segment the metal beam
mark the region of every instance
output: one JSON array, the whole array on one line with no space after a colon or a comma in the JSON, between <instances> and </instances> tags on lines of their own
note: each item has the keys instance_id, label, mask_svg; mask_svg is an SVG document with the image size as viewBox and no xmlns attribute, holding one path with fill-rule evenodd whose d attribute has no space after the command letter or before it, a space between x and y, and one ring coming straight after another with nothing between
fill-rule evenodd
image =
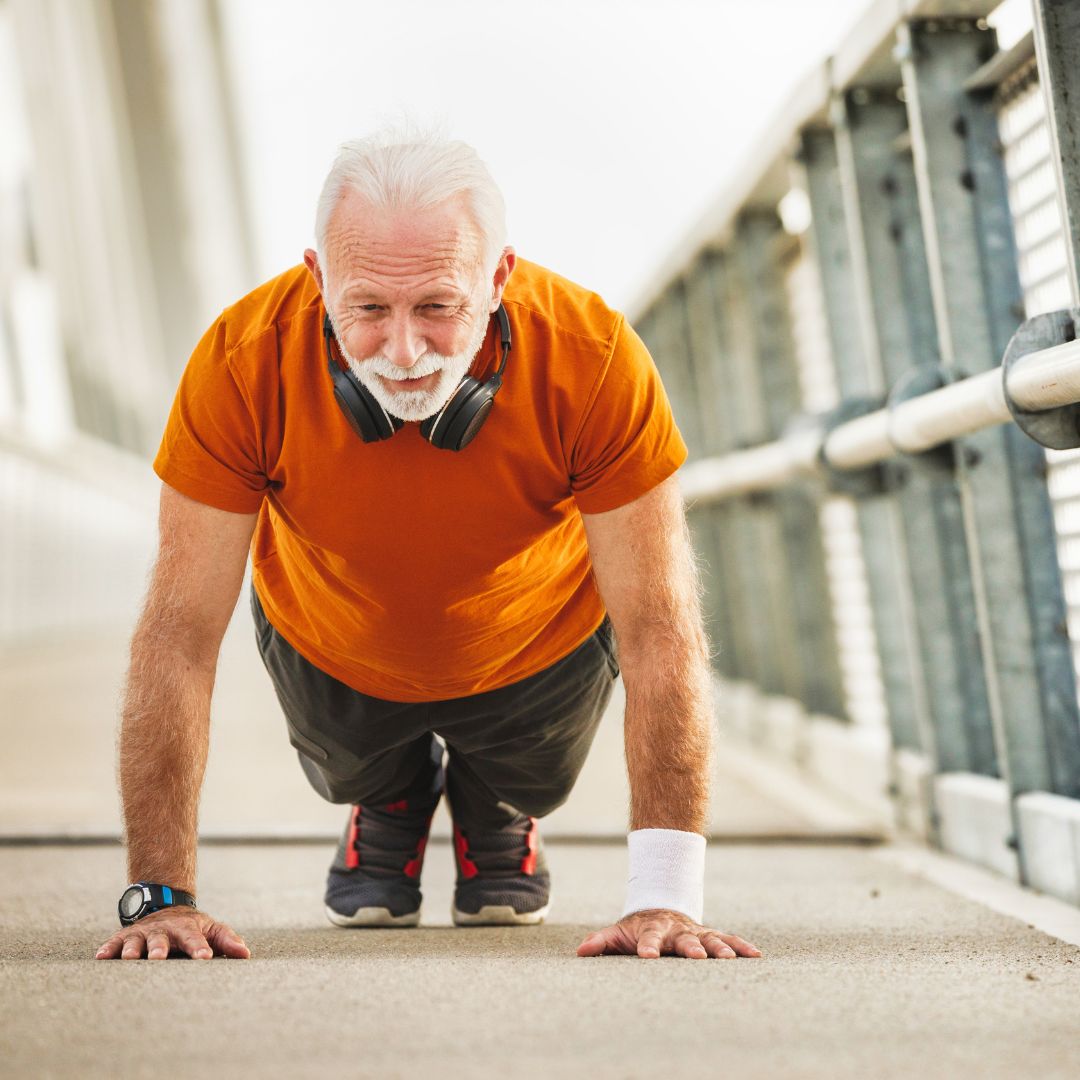
<instances>
[{"instance_id":1,"label":"metal beam","mask_svg":"<svg viewBox=\"0 0 1080 1080\"><path fill-rule=\"evenodd\" d=\"M1035 43L1041 85L1046 99L1052 158L1057 175L1059 196L1063 205L1062 221L1066 223L1067 262L1073 305L1080 305L1080 125L1077 121L1077 111L1080 106L1080 6L1073 0L1034 0Z\"/></svg>"},{"instance_id":2,"label":"metal beam","mask_svg":"<svg viewBox=\"0 0 1080 1080\"><path fill-rule=\"evenodd\" d=\"M1080 722L1055 545L1055 533L1045 481L1045 454L1012 425L967 436L957 459L967 541L971 559L999 769L1014 795L1040 789L1073 796L1080 794ZM998 143L996 115L988 95L965 93L963 83L996 49L994 34L982 24L954 21L914 23L901 27L898 45L907 103L940 353L947 369L956 377L962 361L968 370L993 371L1023 313L1006 184Z\"/></svg>"},{"instance_id":3,"label":"metal beam","mask_svg":"<svg viewBox=\"0 0 1080 1080\"><path fill-rule=\"evenodd\" d=\"M795 489L777 496L774 502L784 577L782 592L770 591L775 632L784 636L773 639L772 647L785 653L785 692L803 702L810 710L842 717L845 712L835 630L828 587L816 489ZM752 360L761 402L758 417L769 436L776 437L801 410L801 394L780 258L782 245L788 241L775 214L745 214L739 221L733 243L732 274L738 294L737 304L747 338L746 357Z\"/></svg>"},{"instance_id":4,"label":"metal beam","mask_svg":"<svg viewBox=\"0 0 1080 1080\"><path fill-rule=\"evenodd\" d=\"M802 155L812 215L812 241L823 285L831 349L842 398L881 397L884 389L879 343L872 303L861 216L848 205L854 198L854 177L840 168L837 140L832 130L810 130L803 134ZM873 621L893 742L898 747L919 748L920 710L924 695L911 605L903 590L907 588L907 557L891 494L881 494L859 498L856 505L863 560L866 568Z\"/></svg>"},{"instance_id":5,"label":"metal beam","mask_svg":"<svg viewBox=\"0 0 1080 1080\"><path fill-rule=\"evenodd\" d=\"M900 599L911 601L906 623L917 631L910 647L920 669L913 681L917 746L934 771L988 771L994 767L994 747L982 658L974 628L975 602L956 479L934 462L930 467L913 457L893 473L903 477L890 523L905 553L919 552L895 570L908 576L899 589ZM901 379L937 366L938 351L911 155L896 148L907 129L906 111L895 90L856 89L837 102L834 114L841 177L852 243L863 250L867 286L859 298L869 306L879 367L884 384L894 387Z\"/></svg>"},{"instance_id":6,"label":"metal beam","mask_svg":"<svg viewBox=\"0 0 1080 1080\"><path fill-rule=\"evenodd\" d=\"M774 490L797 480L820 475L825 467L838 471L863 469L900 454L915 455L1013 419L1006 397L1030 412L1080 404L1080 341L1072 341L1031 353L1011 369L1007 380L1000 367L857 418L827 432L819 427L802 429L782 439L724 456L707 458L686 466L682 481L687 498L719 500Z\"/></svg>"},{"instance_id":7,"label":"metal beam","mask_svg":"<svg viewBox=\"0 0 1080 1080\"><path fill-rule=\"evenodd\" d=\"M690 269L685 285L688 344L699 392L703 452L712 456L734 446L734 422L727 372L729 347L721 311L717 309L712 264L719 256L706 255ZM751 643L748 639L748 608L755 600L745 595L740 571L736 519L740 512L736 505L707 502L693 509L694 518L701 523L702 542L714 572L706 602L712 639L717 646L716 663L719 671L729 678L749 678L753 667Z\"/></svg>"}]
</instances>

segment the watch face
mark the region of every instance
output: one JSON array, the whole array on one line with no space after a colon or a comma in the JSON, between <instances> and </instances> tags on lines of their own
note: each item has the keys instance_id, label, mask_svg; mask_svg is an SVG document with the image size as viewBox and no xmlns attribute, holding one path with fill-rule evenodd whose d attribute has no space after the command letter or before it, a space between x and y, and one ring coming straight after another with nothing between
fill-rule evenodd
<instances>
[{"instance_id":1,"label":"watch face","mask_svg":"<svg viewBox=\"0 0 1080 1080\"><path fill-rule=\"evenodd\" d=\"M141 886L132 886L125 891L121 898L119 906L122 915L129 918L134 916L142 906L144 899L143 890Z\"/></svg>"}]
</instances>

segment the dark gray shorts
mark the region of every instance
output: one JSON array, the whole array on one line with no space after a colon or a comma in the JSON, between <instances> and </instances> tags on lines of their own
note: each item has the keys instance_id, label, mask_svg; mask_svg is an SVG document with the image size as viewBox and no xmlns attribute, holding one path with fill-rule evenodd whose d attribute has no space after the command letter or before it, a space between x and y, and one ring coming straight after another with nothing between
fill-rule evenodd
<instances>
[{"instance_id":1,"label":"dark gray shorts","mask_svg":"<svg viewBox=\"0 0 1080 1080\"><path fill-rule=\"evenodd\" d=\"M616 645L609 617L575 650L546 669L509 686L461 698L421 703L392 702L363 694L327 674L299 654L269 623L253 586L250 598L258 646L284 713L290 738L309 782L322 797L334 803L388 803L427 791L439 781L446 744L446 789L457 820L485 828L498 828L519 813L542 817L565 802L582 767L619 672Z\"/></svg>"}]
</instances>

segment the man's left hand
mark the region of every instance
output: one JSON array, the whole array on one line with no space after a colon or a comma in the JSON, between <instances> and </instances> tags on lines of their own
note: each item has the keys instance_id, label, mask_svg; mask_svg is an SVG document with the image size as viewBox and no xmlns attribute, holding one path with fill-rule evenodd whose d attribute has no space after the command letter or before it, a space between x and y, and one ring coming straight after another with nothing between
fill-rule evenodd
<instances>
[{"instance_id":1,"label":"man's left hand","mask_svg":"<svg viewBox=\"0 0 1080 1080\"><path fill-rule=\"evenodd\" d=\"M761 957L761 952L754 946L735 935L704 927L679 912L662 909L649 909L626 915L615 924L589 934L578 947L577 956L595 956L605 954L635 955L647 959L667 955L696 959L732 959L738 957Z\"/></svg>"}]
</instances>

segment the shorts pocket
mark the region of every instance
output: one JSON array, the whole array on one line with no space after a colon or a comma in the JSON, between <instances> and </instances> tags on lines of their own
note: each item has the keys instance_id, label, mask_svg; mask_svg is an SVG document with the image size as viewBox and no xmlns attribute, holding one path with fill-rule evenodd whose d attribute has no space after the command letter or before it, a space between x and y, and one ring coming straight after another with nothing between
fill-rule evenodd
<instances>
[{"instance_id":1,"label":"shorts pocket","mask_svg":"<svg viewBox=\"0 0 1080 1080\"><path fill-rule=\"evenodd\" d=\"M310 757L322 761L326 761L330 758L328 751L299 731L292 722L287 719L287 724L290 743L295 748Z\"/></svg>"}]
</instances>

